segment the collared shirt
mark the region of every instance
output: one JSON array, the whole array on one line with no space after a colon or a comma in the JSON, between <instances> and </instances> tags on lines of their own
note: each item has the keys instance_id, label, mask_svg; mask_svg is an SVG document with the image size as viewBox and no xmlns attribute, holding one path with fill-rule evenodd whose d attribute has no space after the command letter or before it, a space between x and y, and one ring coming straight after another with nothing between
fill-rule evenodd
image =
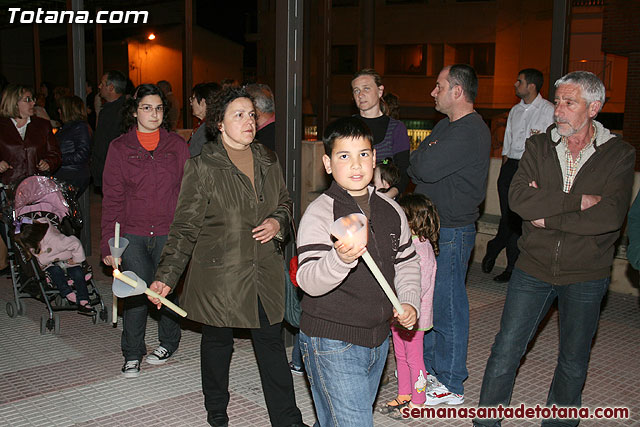
<instances>
[{"instance_id":1,"label":"collared shirt","mask_svg":"<svg viewBox=\"0 0 640 427\"><path fill-rule=\"evenodd\" d=\"M257 130L260 130L265 127L271 123L275 122L275 115L274 115L259 127L258 126Z\"/></svg>"},{"instance_id":2,"label":"collared shirt","mask_svg":"<svg viewBox=\"0 0 640 427\"><path fill-rule=\"evenodd\" d=\"M554 107L552 103L546 100L539 94L530 104L526 104L523 99L511 109L508 118L504 138L502 155L510 158L519 160L524 152L526 139L535 134L540 133L544 133L548 127L553 123Z\"/></svg>"},{"instance_id":3,"label":"collared shirt","mask_svg":"<svg viewBox=\"0 0 640 427\"><path fill-rule=\"evenodd\" d=\"M23 140L25 139L27 127L30 122L31 122L31 118L29 117L28 117L26 122L22 127L18 127L17 121L13 118L11 118L12 123L13 123L20 135Z\"/></svg>"},{"instance_id":4,"label":"collared shirt","mask_svg":"<svg viewBox=\"0 0 640 427\"><path fill-rule=\"evenodd\" d=\"M564 193L569 193L573 184L575 178L580 169L595 152L594 142L596 141L597 135L597 127L592 123L593 131L594 131L590 142L582 149L580 151L576 157L574 158L570 151L568 146L567 137L561 137L561 143L556 146L556 151L561 168L564 182L563 189Z\"/></svg>"}]
</instances>

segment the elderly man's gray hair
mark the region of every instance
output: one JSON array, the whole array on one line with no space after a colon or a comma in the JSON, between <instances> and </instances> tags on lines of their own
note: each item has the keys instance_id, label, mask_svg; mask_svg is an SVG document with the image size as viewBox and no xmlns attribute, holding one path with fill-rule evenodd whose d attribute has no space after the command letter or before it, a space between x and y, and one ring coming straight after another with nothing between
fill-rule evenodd
<instances>
[{"instance_id":1,"label":"elderly man's gray hair","mask_svg":"<svg viewBox=\"0 0 640 427\"><path fill-rule=\"evenodd\" d=\"M600 108L601 110L605 102L606 92L605 87L601 80L593 73L586 71L575 71L567 74L555 82L555 86L557 89L560 85L567 84L575 84L581 86L582 96L589 106L593 102L598 101L601 103Z\"/></svg>"},{"instance_id":2,"label":"elderly man's gray hair","mask_svg":"<svg viewBox=\"0 0 640 427\"><path fill-rule=\"evenodd\" d=\"M253 98L254 104L257 110L264 113L273 113L275 110L275 106L273 94L269 86L265 84L254 83L246 85L245 89L249 94Z\"/></svg>"}]
</instances>

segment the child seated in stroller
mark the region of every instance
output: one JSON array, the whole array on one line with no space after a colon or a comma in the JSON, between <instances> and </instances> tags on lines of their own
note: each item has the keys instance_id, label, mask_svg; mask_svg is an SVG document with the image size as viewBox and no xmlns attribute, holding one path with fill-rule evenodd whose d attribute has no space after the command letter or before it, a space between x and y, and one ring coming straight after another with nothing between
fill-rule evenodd
<instances>
[{"instance_id":1,"label":"child seated in stroller","mask_svg":"<svg viewBox=\"0 0 640 427\"><path fill-rule=\"evenodd\" d=\"M74 236L67 236L63 234L45 218L34 220L28 217L23 217L15 224L15 241L24 250L26 257L35 256L42 270L48 273L54 285L58 288L60 295L78 306L78 313L90 316L96 314L89 301L89 295L82 264L86 258L80 240ZM67 275L73 281L77 294L73 292L67 281Z\"/></svg>"}]
</instances>

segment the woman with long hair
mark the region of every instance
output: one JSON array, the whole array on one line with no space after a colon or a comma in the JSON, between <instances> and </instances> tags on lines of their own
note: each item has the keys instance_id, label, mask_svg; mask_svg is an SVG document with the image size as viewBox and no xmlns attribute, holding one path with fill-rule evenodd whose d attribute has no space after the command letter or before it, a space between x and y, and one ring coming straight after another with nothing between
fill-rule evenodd
<instances>
[{"instance_id":1,"label":"woman with long hair","mask_svg":"<svg viewBox=\"0 0 640 427\"><path fill-rule=\"evenodd\" d=\"M113 258L110 253L108 240L114 236L115 222L120 223L122 235L129 240L129 244L122 256L122 269L133 271L148 284L152 281L172 222L180 188L185 161L189 158L188 146L180 136L169 132L164 113L166 102L163 92L153 84L142 84L136 88L132 97L127 99L123 113L123 126L126 132L111 143L108 150L103 176L102 229L101 249L104 264L117 268L121 261ZM148 307L148 302L144 294L124 299L122 346L124 361L122 372L127 379L139 376L142 358L147 354L145 335ZM178 348L181 332L177 316L172 312L163 307L158 327L159 345L145 360L152 365L166 362Z\"/></svg>"}]
</instances>

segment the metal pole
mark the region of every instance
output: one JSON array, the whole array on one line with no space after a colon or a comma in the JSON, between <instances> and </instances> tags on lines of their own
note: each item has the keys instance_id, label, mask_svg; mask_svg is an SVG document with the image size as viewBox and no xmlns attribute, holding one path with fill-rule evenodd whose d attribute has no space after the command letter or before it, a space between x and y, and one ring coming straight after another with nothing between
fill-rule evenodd
<instances>
[{"instance_id":1,"label":"metal pole","mask_svg":"<svg viewBox=\"0 0 640 427\"><path fill-rule=\"evenodd\" d=\"M183 128L190 128L191 118L190 110L188 107L193 85L193 7L192 0L185 0L185 13L184 36L184 45L182 58L183 60L183 96L182 105L184 106L183 111Z\"/></svg>"},{"instance_id":2,"label":"metal pole","mask_svg":"<svg viewBox=\"0 0 640 427\"><path fill-rule=\"evenodd\" d=\"M286 184L293 202L293 211L294 221L299 222L301 197L300 189L301 185L300 170L302 126L302 86L303 62L302 58L303 46L303 0L281 0L276 3L276 51L278 55L276 62L276 82L275 86L276 116L276 152L283 167ZM287 245L285 252L285 259L290 259L293 254L292 245ZM287 332L284 339L287 346L293 343L292 335Z\"/></svg>"},{"instance_id":3,"label":"metal pole","mask_svg":"<svg viewBox=\"0 0 640 427\"><path fill-rule=\"evenodd\" d=\"M294 204L294 216L297 221L300 216L300 170L302 123L302 81L303 63L302 58L303 36L303 0L284 0L276 3L276 50L279 54L279 59L276 63L276 143L276 151L283 166L286 183Z\"/></svg>"},{"instance_id":4,"label":"metal pole","mask_svg":"<svg viewBox=\"0 0 640 427\"><path fill-rule=\"evenodd\" d=\"M96 84L100 83L104 73L103 54L103 41L102 24L96 22L95 27L95 40L96 62ZM100 11L99 7L96 11ZM96 88L97 91L97 85Z\"/></svg>"},{"instance_id":5,"label":"metal pole","mask_svg":"<svg viewBox=\"0 0 640 427\"><path fill-rule=\"evenodd\" d=\"M86 76L85 39L84 24L71 24L71 49L72 57L71 61L73 70L73 93L86 103ZM78 204L83 220L83 225L80 237L86 256L91 256L91 232L90 209L90 190L87 188L78 200ZM83 0L71 0L72 11L77 11L83 10Z\"/></svg>"},{"instance_id":6,"label":"metal pole","mask_svg":"<svg viewBox=\"0 0 640 427\"><path fill-rule=\"evenodd\" d=\"M569 52L570 8L570 0L554 0L553 5L552 38L550 64L549 87L549 99L554 100L555 89L554 82L567 73L567 65Z\"/></svg>"},{"instance_id":7,"label":"metal pole","mask_svg":"<svg viewBox=\"0 0 640 427\"><path fill-rule=\"evenodd\" d=\"M320 141L327 125L329 120L330 94L331 60L331 0L319 0L318 29L320 30L318 56L318 96L317 119L317 136Z\"/></svg>"},{"instance_id":8,"label":"metal pole","mask_svg":"<svg viewBox=\"0 0 640 427\"><path fill-rule=\"evenodd\" d=\"M34 91L33 95L36 96L42 82L41 56L40 53L39 24L35 23L33 25L33 32L34 72L35 72L34 81L35 85L33 89Z\"/></svg>"}]
</instances>

